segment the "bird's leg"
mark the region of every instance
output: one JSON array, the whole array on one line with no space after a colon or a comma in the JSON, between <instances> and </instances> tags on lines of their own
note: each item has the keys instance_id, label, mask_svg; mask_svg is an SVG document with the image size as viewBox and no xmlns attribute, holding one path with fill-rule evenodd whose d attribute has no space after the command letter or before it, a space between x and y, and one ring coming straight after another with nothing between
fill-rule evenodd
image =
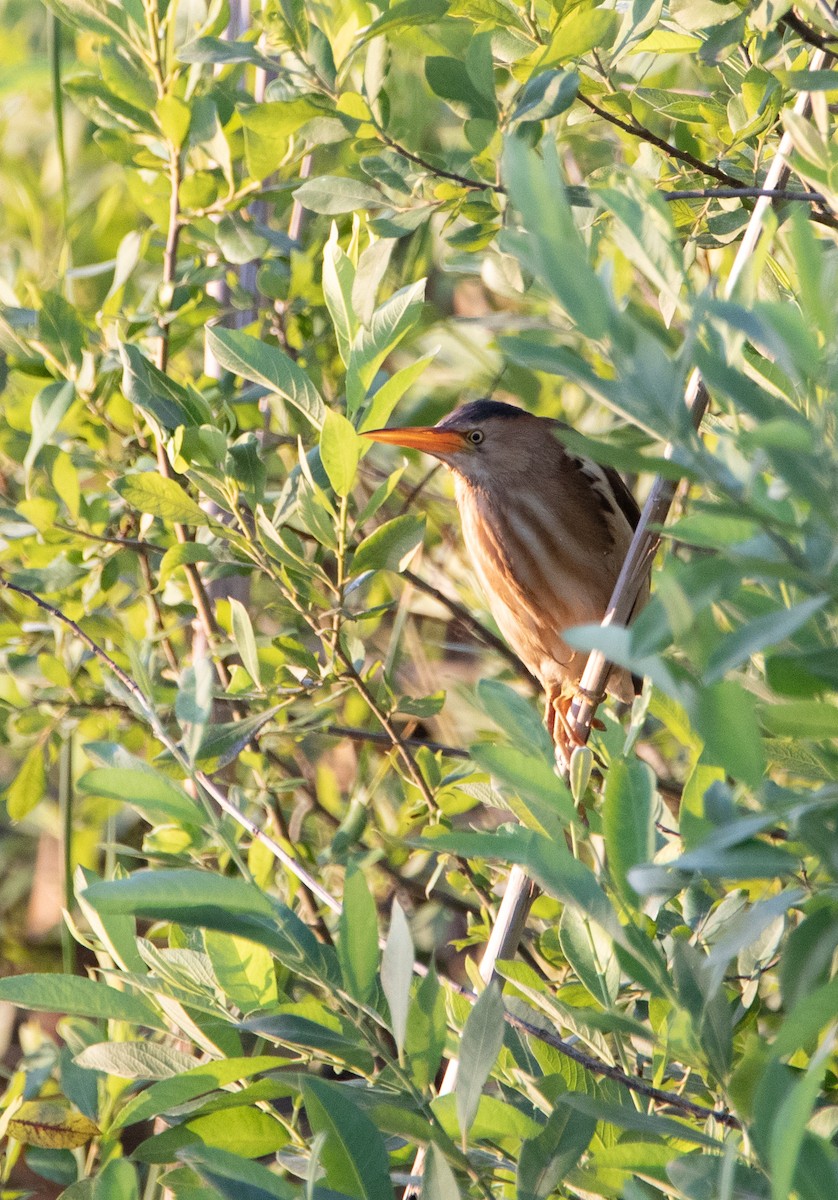
<instances>
[{"instance_id":1,"label":"bird's leg","mask_svg":"<svg viewBox=\"0 0 838 1200\"><path fill-rule=\"evenodd\" d=\"M555 735L556 725L560 729L565 747L570 751L585 744L579 737L574 727L569 720L568 716L574 697L573 693L561 692L552 699L552 706L555 714L554 741L558 741Z\"/></svg>"},{"instance_id":2,"label":"bird's leg","mask_svg":"<svg viewBox=\"0 0 838 1200\"><path fill-rule=\"evenodd\" d=\"M568 762L574 749L584 746L586 742L577 733L574 725L569 718L570 709L579 689L572 686L570 690L549 691L545 715L545 724L552 739L565 761ZM602 722L594 718L591 723L592 728L601 730L605 728ZM582 690L581 694L587 699L595 702L598 698Z\"/></svg>"},{"instance_id":3,"label":"bird's leg","mask_svg":"<svg viewBox=\"0 0 838 1200\"><path fill-rule=\"evenodd\" d=\"M567 719L567 714L573 699L573 692L567 693L561 688L549 688L547 693L544 722L556 750L557 762L560 770L565 770L569 762L574 747L584 744L578 738Z\"/></svg>"},{"instance_id":4,"label":"bird's leg","mask_svg":"<svg viewBox=\"0 0 838 1200\"><path fill-rule=\"evenodd\" d=\"M546 698L544 717L544 724L551 739L555 744L556 711L554 707L552 694L548 692Z\"/></svg>"}]
</instances>

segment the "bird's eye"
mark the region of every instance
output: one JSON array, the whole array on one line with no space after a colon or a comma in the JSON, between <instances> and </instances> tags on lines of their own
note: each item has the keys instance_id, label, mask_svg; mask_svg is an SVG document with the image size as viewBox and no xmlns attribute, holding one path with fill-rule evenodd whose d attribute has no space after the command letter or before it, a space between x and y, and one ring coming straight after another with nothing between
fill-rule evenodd
<instances>
[{"instance_id":1,"label":"bird's eye","mask_svg":"<svg viewBox=\"0 0 838 1200\"><path fill-rule=\"evenodd\" d=\"M468 439L473 445L478 445L484 441L484 433L480 430L472 430L468 435Z\"/></svg>"}]
</instances>

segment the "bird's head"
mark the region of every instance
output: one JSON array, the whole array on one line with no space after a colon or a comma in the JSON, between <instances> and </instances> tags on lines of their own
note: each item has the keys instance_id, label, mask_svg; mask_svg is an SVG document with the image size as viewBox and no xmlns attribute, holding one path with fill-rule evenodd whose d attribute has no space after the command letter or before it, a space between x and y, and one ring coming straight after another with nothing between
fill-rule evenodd
<instances>
[{"instance_id":1,"label":"bird's head","mask_svg":"<svg viewBox=\"0 0 838 1200\"><path fill-rule=\"evenodd\" d=\"M540 424L537 418L514 406L490 400L478 400L458 407L434 426L391 428L367 431L362 436L381 442L423 451L439 459L471 483L480 484L507 475L513 462L520 468L524 450L532 435L531 423Z\"/></svg>"}]
</instances>

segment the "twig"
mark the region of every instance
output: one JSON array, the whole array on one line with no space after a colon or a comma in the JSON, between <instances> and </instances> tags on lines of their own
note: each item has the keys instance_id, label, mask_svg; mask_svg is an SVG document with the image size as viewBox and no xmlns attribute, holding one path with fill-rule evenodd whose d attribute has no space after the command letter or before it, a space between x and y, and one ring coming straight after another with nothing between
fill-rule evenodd
<instances>
[{"instance_id":1,"label":"twig","mask_svg":"<svg viewBox=\"0 0 838 1200\"><path fill-rule=\"evenodd\" d=\"M277 859L328 908L339 915L341 906L304 867L278 843L248 818L204 772L194 768L163 726L155 710L138 685L99 644L94 641L77 623L56 607L44 600L31 590L15 584L0 570L0 587L25 597L63 624L106 666L137 704L157 739L163 744L187 776L194 780L208 796L254 838L266 845Z\"/></svg>"},{"instance_id":2,"label":"twig","mask_svg":"<svg viewBox=\"0 0 838 1200\"><path fill-rule=\"evenodd\" d=\"M790 11L781 18L779 23L785 25L796 33L802 40L819 49L826 50L835 45L836 39L829 39L808 25L792 11Z\"/></svg>"},{"instance_id":3,"label":"twig","mask_svg":"<svg viewBox=\"0 0 838 1200\"><path fill-rule=\"evenodd\" d=\"M511 649L496 635L473 616L468 609L410 570L406 569L401 572L402 577L418 589L431 596L447 608L460 624L481 641L502 656L523 677L528 679L536 689L540 686L524 667Z\"/></svg>"},{"instance_id":4,"label":"twig","mask_svg":"<svg viewBox=\"0 0 838 1200\"><path fill-rule=\"evenodd\" d=\"M740 198L759 198L764 197L784 201L811 202L825 204L827 199L820 193L813 191L799 191L776 188L744 187L725 187L666 191L661 193L662 198L669 202L684 199L696 199L717 198L721 199Z\"/></svg>"},{"instance_id":5,"label":"twig","mask_svg":"<svg viewBox=\"0 0 838 1200\"><path fill-rule=\"evenodd\" d=\"M726 1108L715 1109L690 1101L679 1094L660 1089L640 1078L628 1074L617 1067L606 1064L578 1049L567 1041L532 1024L524 1019L507 1012L505 1016L506 1023L545 1043L593 1073L610 1079L631 1091L681 1111L700 1120L712 1119L727 1127L737 1129L741 1128L741 1122Z\"/></svg>"},{"instance_id":6,"label":"twig","mask_svg":"<svg viewBox=\"0 0 838 1200\"><path fill-rule=\"evenodd\" d=\"M660 538L651 530L664 524L675 494L676 484L658 475L651 489L618 580L615 586L603 624L626 624L629 619L648 564L656 551ZM601 651L593 651L589 658L579 686L579 693L570 713L576 735L583 741L587 740L598 703L590 697L601 697L611 668ZM732 295L740 277L763 235L763 218L772 201L767 193L757 200L725 286L724 294L727 299ZM786 132L771 163L765 182L765 193L783 189L790 173L787 159L793 147L791 136ZM699 372L695 369L688 383L684 401L696 429L702 420L709 398ZM803 116L810 103L808 93L801 93L795 106L795 112ZM826 59L826 52L819 51L813 56L812 69L818 69ZM671 443L665 450L665 457L671 458L676 449Z\"/></svg>"},{"instance_id":7,"label":"twig","mask_svg":"<svg viewBox=\"0 0 838 1200\"><path fill-rule=\"evenodd\" d=\"M182 179L180 152L177 146L170 140L168 147L170 162L170 195L169 218L163 264L164 296L167 306L170 302L172 290L176 281L178 248L181 230L179 191ZM211 651L218 637L219 631L201 575L194 563L185 563L184 569L199 623L208 647ZM156 364L163 373L167 369L169 353L169 330L170 318L161 317L161 332L157 341ZM162 437L156 437L156 455L159 471L164 478L171 479L174 475L166 453ZM225 690L229 687L231 677L226 665L220 657L214 655L213 664L220 683ZM172 528L179 544L187 544L191 539L184 525L175 521ZM232 704L234 715L237 711L239 706Z\"/></svg>"},{"instance_id":8,"label":"twig","mask_svg":"<svg viewBox=\"0 0 838 1200\"><path fill-rule=\"evenodd\" d=\"M450 180L470 189L479 190L487 190L500 194L505 194L505 188L500 184L482 181L439 167L406 148L379 129L378 134L381 141L401 156L426 170L433 175Z\"/></svg>"},{"instance_id":9,"label":"twig","mask_svg":"<svg viewBox=\"0 0 838 1200\"><path fill-rule=\"evenodd\" d=\"M329 725L322 727L312 727L311 734L341 739L347 739L359 742L367 742L392 747L392 741L388 733L336 725ZM440 752L449 757L468 759L470 755L465 750L434 741L410 736L401 736L404 745L413 748L425 748L434 753Z\"/></svg>"},{"instance_id":10,"label":"twig","mask_svg":"<svg viewBox=\"0 0 838 1200\"><path fill-rule=\"evenodd\" d=\"M718 167L704 162L691 153L683 150L655 134L632 116L631 121L625 121L603 108L580 91L577 98L593 112L604 120L625 132L658 148L668 156L686 164L701 173L716 179L727 186L735 188L740 186L741 181Z\"/></svg>"},{"instance_id":11,"label":"twig","mask_svg":"<svg viewBox=\"0 0 838 1200\"><path fill-rule=\"evenodd\" d=\"M370 710L379 722L389 738L393 748L398 754L411 780L420 792L431 810L436 807L433 794L406 745L406 741L395 727L387 713L379 705L366 683L356 669L351 659L338 641L335 649L336 655L343 664L346 676L365 701Z\"/></svg>"},{"instance_id":12,"label":"twig","mask_svg":"<svg viewBox=\"0 0 838 1200\"><path fill-rule=\"evenodd\" d=\"M137 556L146 591L147 600L156 626L160 635L160 642L167 662L171 670L177 673L179 669L179 664L166 629L161 609L154 590L154 581L151 571L148 555L141 553Z\"/></svg>"}]
</instances>

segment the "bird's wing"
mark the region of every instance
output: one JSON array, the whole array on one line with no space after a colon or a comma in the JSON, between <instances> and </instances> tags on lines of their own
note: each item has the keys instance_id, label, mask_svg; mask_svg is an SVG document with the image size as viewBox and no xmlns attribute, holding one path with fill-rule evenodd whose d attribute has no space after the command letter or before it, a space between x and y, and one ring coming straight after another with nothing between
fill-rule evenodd
<instances>
[{"instance_id":1,"label":"bird's wing","mask_svg":"<svg viewBox=\"0 0 838 1200\"><path fill-rule=\"evenodd\" d=\"M625 516L632 530L636 529L640 518L640 509L633 495L619 473L612 467L601 466L611 488L616 503Z\"/></svg>"}]
</instances>

